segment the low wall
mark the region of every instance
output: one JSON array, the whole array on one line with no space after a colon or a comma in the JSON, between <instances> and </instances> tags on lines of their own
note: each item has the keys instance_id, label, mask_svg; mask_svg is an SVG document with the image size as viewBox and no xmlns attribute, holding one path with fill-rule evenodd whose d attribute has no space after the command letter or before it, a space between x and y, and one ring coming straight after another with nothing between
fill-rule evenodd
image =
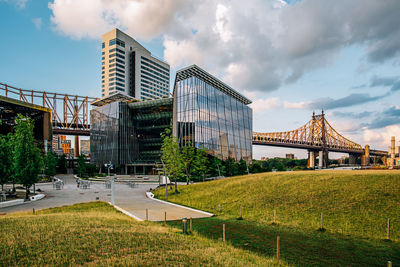
<instances>
[{"instance_id":1,"label":"low wall","mask_svg":"<svg viewBox=\"0 0 400 267\"><path fill-rule=\"evenodd\" d=\"M15 200L8 201L2 202L0 202L0 208L3 208L12 206L19 205L24 203L24 199L19 199Z\"/></svg>"}]
</instances>

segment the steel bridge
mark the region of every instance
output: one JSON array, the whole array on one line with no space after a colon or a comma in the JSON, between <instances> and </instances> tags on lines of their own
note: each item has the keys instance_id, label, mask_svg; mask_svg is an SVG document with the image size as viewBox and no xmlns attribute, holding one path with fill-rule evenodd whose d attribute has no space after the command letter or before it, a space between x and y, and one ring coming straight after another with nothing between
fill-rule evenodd
<instances>
[{"instance_id":1,"label":"steel bridge","mask_svg":"<svg viewBox=\"0 0 400 267\"><path fill-rule=\"evenodd\" d=\"M311 120L301 127L295 130L283 132L261 133L253 132L253 145L261 145L308 149L308 163L309 167L315 167L315 159L318 153L319 161L319 167L326 167L328 163L328 151L332 152L349 153L350 157L349 158L350 164L356 164L356 157L361 157L362 165L369 165L370 157L386 157L389 152L370 149L368 144L363 148L362 146L344 137L333 128L326 119L323 110L320 115L315 115L314 112Z\"/></svg>"},{"instance_id":2,"label":"steel bridge","mask_svg":"<svg viewBox=\"0 0 400 267\"><path fill-rule=\"evenodd\" d=\"M52 125L54 134L60 134L80 136L89 136L90 134L89 109L90 103L98 98L91 97L56 93L22 89L8 85L4 83L0 83L0 95L27 103L41 106L52 110Z\"/></svg>"}]
</instances>

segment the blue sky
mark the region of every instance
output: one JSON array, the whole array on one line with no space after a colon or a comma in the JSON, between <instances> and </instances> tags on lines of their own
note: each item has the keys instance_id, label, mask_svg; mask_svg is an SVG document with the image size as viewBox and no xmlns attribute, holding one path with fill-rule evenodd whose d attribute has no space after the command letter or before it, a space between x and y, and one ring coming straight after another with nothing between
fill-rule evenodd
<instances>
[{"instance_id":1,"label":"blue sky","mask_svg":"<svg viewBox=\"0 0 400 267\"><path fill-rule=\"evenodd\" d=\"M1 44L0 81L22 88L100 97L100 44L101 34L117 26L138 40L155 55L168 61L173 71L190 64L198 64L253 100L254 120L254 130L264 132L291 130L303 125L310 119L313 110L326 109L328 119L339 132L362 145L368 143L375 148L386 149L391 135L400 139L399 107L400 91L395 89L400 77L400 37L398 13L400 6L398 1L388 1L383 4L379 1L369 0L363 2L364 8L362 12L356 6L357 2L330 1L320 4L314 0L292 1L288 4L275 0L255 0L243 2L237 0L203 1L160 0L145 2L128 1L129 7L117 2L89 0L85 6L82 1L0 0L0 28ZM254 158L282 156L291 150L266 147L254 147ZM295 150L296 156L305 157L305 151ZM341 16L331 14L337 11Z\"/></svg>"}]
</instances>

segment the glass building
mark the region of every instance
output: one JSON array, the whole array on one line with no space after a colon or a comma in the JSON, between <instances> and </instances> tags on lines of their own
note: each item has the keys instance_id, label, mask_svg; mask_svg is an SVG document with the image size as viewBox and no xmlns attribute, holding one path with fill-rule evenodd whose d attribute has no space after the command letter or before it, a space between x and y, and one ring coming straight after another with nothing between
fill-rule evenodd
<instances>
[{"instance_id":1,"label":"glass building","mask_svg":"<svg viewBox=\"0 0 400 267\"><path fill-rule=\"evenodd\" d=\"M131 97L121 94L117 94L98 100L91 104L97 106L91 110L91 126L90 143L91 163L95 164L99 166L110 162L120 167L125 167L125 173L151 173L160 160L162 140L161 135L172 123L172 118L173 98L168 98L144 101L139 101Z\"/></svg>"},{"instance_id":2,"label":"glass building","mask_svg":"<svg viewBox=\"0 0 400 267\"><path fill-rule=\"evenodd\" d=\"M229 156L237 161L241 159L250 162L252 158L252 110L248 105L252 102L227 85L195 65L193 65L177 72L174 89L174 125L173 132L182 146L189 144L199 147L203 147L207 149L209 153L221 159L227 159Z\"/></svg>"}]
</instances>

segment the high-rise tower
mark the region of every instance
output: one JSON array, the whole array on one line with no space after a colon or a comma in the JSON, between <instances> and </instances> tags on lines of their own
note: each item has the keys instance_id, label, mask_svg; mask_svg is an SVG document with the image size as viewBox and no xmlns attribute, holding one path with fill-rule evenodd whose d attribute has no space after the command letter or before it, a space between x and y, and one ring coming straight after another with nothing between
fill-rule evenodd
<instances>
[{"instance_id":1,"label":"high-rise tower","mask_svg":"<svg viewBox=\"0 0 400 267\"><path fill-rule=\"evenodd\" d=\"M130 36L115 28L109 32L105 33L102 37L102 97L111 95L119 92L141 100L159 98L164 97L169 95L170 70L170 66L165 62L152 56L150 52Z\"/></svg>"}]
</instances>

